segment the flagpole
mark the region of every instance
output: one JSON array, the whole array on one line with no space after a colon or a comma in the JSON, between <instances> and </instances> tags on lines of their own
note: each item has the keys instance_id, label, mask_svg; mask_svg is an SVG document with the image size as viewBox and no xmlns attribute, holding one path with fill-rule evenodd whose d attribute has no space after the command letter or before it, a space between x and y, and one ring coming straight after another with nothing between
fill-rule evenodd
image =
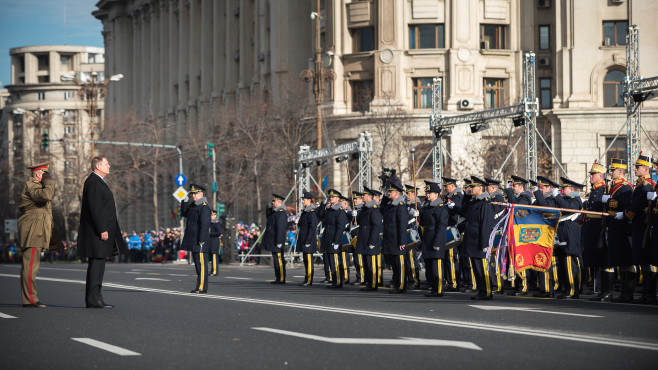
<instances>
[{"instance_id":1,"label":"flagpole","mask_svg":"<svg viewBox=\"0 0 658 370\"><path fill-rule=\"evenodd\" d=\"M615 216L605 212L599 212L583 210L568 209L562 208L550 207L536 206L528 205L514 204L514 208L525 208L540 209L558 211L564 212L579 213L597 215L604 216L613 217ZM490 202L490 204L497 205L506 206L510 205L509 203L497 202Z\"/></svg>"}]
</instances>

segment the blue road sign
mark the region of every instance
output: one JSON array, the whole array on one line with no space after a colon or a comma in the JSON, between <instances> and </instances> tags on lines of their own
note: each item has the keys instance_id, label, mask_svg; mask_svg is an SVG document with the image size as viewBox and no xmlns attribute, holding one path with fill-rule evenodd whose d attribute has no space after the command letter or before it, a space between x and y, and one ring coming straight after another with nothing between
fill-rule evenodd
<instances>
[{"instance_id":1,"label":"blue road sign","mask_svg":"<svg viewBox=\"0 0 658 370\"><path fill-rule=\"evenodd\" d=\"M175 176L175 184L179 186L181 186L185 185L187 180L184 174L179 174Z\"/></svg>"}]
</instances>

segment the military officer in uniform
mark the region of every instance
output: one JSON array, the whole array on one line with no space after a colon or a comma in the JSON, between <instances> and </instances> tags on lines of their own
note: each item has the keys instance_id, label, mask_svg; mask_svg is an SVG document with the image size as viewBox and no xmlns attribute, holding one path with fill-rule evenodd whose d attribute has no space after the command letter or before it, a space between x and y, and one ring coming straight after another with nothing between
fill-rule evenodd
<instances>
[{"instance_id":1,"label":"military officer in uniform","mask_svg":"<svg viewBox=\"0 0 658 370\"><path fill-rule=\"evenodd\" d=\"M449 217L448 227L457 227L461 211L464 194L457 186L457 180L453 178L442 177L444 194L445 194L445 205L448 209ZM445 278L447 286L446 291L455 292L459 291L460 286L459 283L460 270L459 272L458 254L456 248L449 248L444 259Z\"/></svg>"},{"instance_id":2,"label":"military officer in uniform","mask_svg":"<svg viewBox=\"0 0 658 370\"><path fill-rule=\"evenodd\" d=\"M647 223L647 214L649 203L647 194L654 191L656 185L651 176L652 159L647 156L641 155L641 151L635 163L636 185L633 192L630 206L625 212L624 217L631 221L633 265L637 267L641 267L644 280L644 287L642 297L631 302L636 303L647 303L648 297L650 293L648 287L653 286L654 291L650 294L655 296L655 283L652 281L656 279L656 266L651 265L652 254L651 249L644 247L645 232L649 226Z\"/></svg>"},{"instance_id":3,"label":"military officer in uniform","mask_svg":"<svg viewBox=\"0 0 658 370\"><path fill-rule=\"evenodd\" d=\"M630 227L629 222L623 215L625 210L630 207L633 190L633 186L626 180L625 175L627 168L627 163L625 159L613 157L608 170L611 176L612 181L609 194L602 197L602 201L607 204L608 213L612 216L607 219L607 238L608 250L606 269L607 276L614 281L614 269L617 265L620 270L622 281L622 292L620 296L611 300L614 302L618 302L627 303L632 301L636 271L633 265L631 244L629 239L630 233Z\"/></svg>"},{"instance_id":4,"label":"military officer in uniform","mask_svg":"<svg viewBox=\"0 0 658 370\"><path fill-rule=\"evenodd\" d=\"M558 207L555 201L555 197L559 194L558 190L560 186L559 184L543 176L537 176L537 183L536 187L532 189L535 199L536 205L544 207ZM559 283L558 262L554 251L551 257L551 264L550 271L543 272L538 272L539 284L539 292L537 292L532 296L545 298L554 296L554 292L559 288Z\"/></svg>"},{"instance_id":5,"label":"military officer in uniform","mask_svg":"<svg viewBox=\"0 0 658 370\"><path fill-rule=\"evenodd\" d=\"M600 291L597 296L590 298L590 301L609 301L612 295L612 291L614 279L614 274L606 273L605 268L607 261L607 252L601 239L605 237L603 223L603 217L599 215L584 214L585 219L581 229L581 237L583 245L583 259L586 268L591 269L593 274L599 273L599 279ZM608 189L604 179L605 169L601 164L595 162L592 166L589 172L589 180L591 185L591 189L586 201L583 205L583 209L590 211L600 212L604 212L605 204L603 201L603 196L608 194Z\"/></svg>"},{"instance_id":6,"label":"military officer in uniform","mask_svg":"<svg viewBox=\"0 0 658 370\"><path fill-rule=\"evenodd\" d=\"M408 221L408 214L404 203L403 190L402 184L398 181L391 181L387 191L387 196L383 197L381 206L383 221L383 232L382 249L384 254L389 256L393 272L393 289L388 293L395 294L402 294L406 293L405 261L406 232Z\"/></svg>"},{"instance_id":7,"label":"military officer in uniform","mask_svg":"<svg viewBox=\"0 0 658 370\"><path fill-rule=\"evenodd\" d=\"M272 254L275 279L271 284L286 284L286 262L284 256L284 250L286 238L287 217L286 208L283 202L285 198L276 194L272 194L272 200L270 205L266 208L267 218L266 228L263 237L263 248L270 251Z\"/></svg>"},{"instance_id":8,"label":"military officer in uniform","mask_svg":"<svg viewBox=\"0 0 658 370\"><path fill-rule=\"evenodd\" d=\"M203 195L204 188L197 184L191 183L189 193L192 198L190 201L184 200L181 205L181 215L186 218L186 225L181 247L183 249L191 252L194 262L197 275L197 283L195 288L190 293L196 293L203 294L207 293L208 281L208 255L210 243L209 232L211 220L211 211L207 204L207 200Z\"/></svg>"},{"instance_id":9,"label":"military officer in uniform","mask_svg":"<svg viewBox=\"0 0 658 370\"><path fill-rule=\"evenodd\" d=\"M581 215L577 213L569 214L563 214L558 225L557 235L560 242L559 251L559 258L563 278L559 280L564 287L564 293L557 297L559 299L579 299L581 284L581 266L579 261L581 258L581 240L580 229L577 219ZM564 177L560 177L562 193L555 198L556 205L560 208L579 210L582 209L582 201L578 190L583 189L584 185L573 181Z\"/></svg>"},{"instance_id":10,"label":"military officer in uniform","mask_svg":"<svg viewBox=\"0 0 658 370\"><path fill-rule=\"evenodd\" d=\"M211 219L209 233L209 250L211 267L210 270L210 276L218 276L218 269L220 246L220 239L222 235L222 224L220 220L217 216L217 212L215 210L211 210Z\"/></svg>"},{"instance_id":11,"label":"military officer in uniform","mask_svg":"<svg viewBox=\"0 0 658 370\"><path fill-rule=\"evenodd\" d=\"M297 239L298 246L301 246L305 270L305 275L304 282L299 285L306 286L311 286L313 282L314 267L312 260L317 247L317 227L319 220L315 205L313 202L314 196L309 192L304 190L302 197L302 208L301 213L297 227L298 232Z\"/></svg>"},{"instance_id":12,"label":"military officer in uniform","mask_svg":"<svg viewBox=\"0 0 658 370\"><path fill-rule=\"evenodd\" d=\"M490 178L484 177L486 184L486 191L489 195L490 202L502 203L506 203L505 197L501 189L501 181ZM504 290L503 276L496 270L495 265L491 267L492 287L493 294L502 294ZM499 222L500 219L504 214L507 207L503 205L492 205L494 210L494 225ZM495 259L491 262L495 264Z\"/></svg>"},{"instance_id":13,"label":"military officer in uniform","mask_svg":"<svg viewBox=\"0 0 658 370\"><path fill-rule=\"evenodd\" d=\"M446 254L446 230L448 226L448 220L449 216L448 211L440 197L441 190L439 184L431 181L425 181L425 194L426 200L420 211L419 223L422 231L422 255L425 263L426 275L426 279L429 285L429 291L424 295L427 297L439 297L443 296L443 259Z\"/></svg>"},{"instance_id":14,"label":"military officer in uniform","mask_svg":"<svg viewBox=\"0 0 658 370\"><path fill-rule=\"evenodd\" d=\"M409 219L407 227L407 230L411 231L418 232L418 223L419 211L417 195L418 188L405 184L406 205L408 213ZM418 255L415 247L411 248L407 248L407 251L405 255L405 265L406 267L405 276L407 280L407 284L413 284L408 288L419 289L420 287L420 282L419 269L417 265Z\"/></svg>"},{"instance_id":15,"label":"military officer in uniform","mask_svg":"<svg viewBox=\"0 0 658 370\"><path fill-rule=\"evenodd\" d=\"M507 187L505 189L506 195L509 203L524 205L531 205L533 202L532 194L525 189L528 187L529 181L519 176L513 175L511 177L512 181L508 183ZM527 295L528 289L528 280L526 270L518 273L514 282L515 288L509 295L517 296L521 295L523 296Z\"/></svg>"},{"instance_id":16,"label":"military officer in uniform","mask_svg":"<svg viewBox=\"0 0 658 370\"><path fill-rule=\"evenodd\" d=\"M51 204L55 189L55 182L47 171L50 163L46 162L27 167L31 170L32 179L28 180L22 191L18 207L21 214L18 220L18 227L22 257L21 273L20 277L22 301L23 307L47 307L37 297L36 277L40 263L41 252L48 250L53 229L52 208Z\"/></svg>"},{"instance_id":17,"label":"military officer in uniform","mask_svg":"<svg viewBox=\"0 0 658 370\"><path fill-rule=\"evenodd\" d=\"M340 203L341 193L334 189L330 189L327 193L329 201L324 212L323 223L324 229L324 233L322 237L322 245L326 252L329 263L331 283L327 288L334 288L332 289L342 288L343 284L343 262L341 250L341 238L348 222L346 214Z\"/></svg>"},{"instance_id":18,"label":"military officer in uniform","mask_svg":"<svg viewBox=\"0 0 658 370\"><path fill-rule=\"evenodd\" d=\"M655 268L658 264L658 200L656 194L658 189L658 185L656 185L653 191L647 193L647 199L649 202L649 208L648 212L652 212L648 219L652 222L648 226L649 229L645 241L645 248L649 248L652 252L651 259L651 265ZM655 304L657 300L656 295L656 285L657 279L654 270L654 277L651 283L652 285L648 286L648 290L645 302L647 304ZM654 172L658 173L658 159L653 158Z\"/></svg>"},{"instance_id":19,"label":"military officer in uniform","mask_svg":"<svg viewBox=\"0 0 658 370\"><path fill-rule=\"evenodd\" d=\"M354 203L354 209L352 212L351 217L349 217L351 225L350 232L350 240L358 236L358 229L359 225L358 220L359 214L362 210L364 205L363 196L363 192L353 191L352 196ZM361 254L357 251L356 246L350 246L350 251L352 252L353 264L355 269L356 279L353 285L361 285L365 284L364 275L363 260Z\"/></svg>"},{"instance_id":20,"label":"military officer in uniform","mask_svg":"<svg viewBox=\"0 0 658 370\"><path fill-rule=\"evenodd\" d=\"M356 253L362 256L363 278L366 286L360 289L362 291L377 291L379 282L381 282L380 271L381 273L381 241L380 236L383 226L382 216L378 202L373 198L380 193L367 187L364 187L363 196L363 206L358 213L358 222L359 226L357 240Z\"/></svg>"}]
</instances>

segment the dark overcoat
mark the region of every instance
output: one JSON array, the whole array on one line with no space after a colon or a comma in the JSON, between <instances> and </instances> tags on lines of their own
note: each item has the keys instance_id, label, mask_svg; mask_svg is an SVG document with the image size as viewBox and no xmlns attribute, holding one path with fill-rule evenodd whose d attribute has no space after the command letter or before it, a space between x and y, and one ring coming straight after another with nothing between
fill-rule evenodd
<instances>
[{"instance_id":1,"label":"dark overcoat","mask_svg":"<svg viewBox=\"0 0 658 370\"><path fill-rule=\"evenodd\" d=\"M561 220L558 225L557 235L559 241L568 243L564 247L564 252L574 256L582 256L581 243L581 230L578 221L574 220ZM582 201L579 196L571 197L560 195L554 198L557 207L561 208L578 210L582 209ZM563 217L567 217L573 214L563 212Z\"/></svg>"},{"instance_id":2,"label":"dark overcoat","mask_svg":"<svg viewBox=\"0 0 658 370\"><path fill-rule=\"evenodd\" d=\"M339 204L338 204L325 208L323 215L323 221L324 232L321 241L322 250L328 253L341 253L341 247L340 247L342 236L346 226L349 222L345 212Z\"/></svg>"},{"instance_id":3,"label":"dark overcoat","mask_svg":"<svg viewBox=\"0 0 658 370\"><path fill-rule=\"evenodd\" d=\"M632 265L632 250L629 238L631 233L630 224L627 219L618 220L613 217L608 217L607 221L607 236L608 246L607 267L619 266L624 267ZM607 203L608 209L611 214L615 214L618 212L623 212L630 206L633 189L632 185L624 179L613 180L610 191L610 198Z\"/></svg>"},{"instance_id":4,"label":"dark overcoat","mask_svg":"<svg viewBox=\"0 0 658 370\"><path fill-rule=\"evenodd\" d=\"M406 250L400 250L400 245L406 245L406 233L408 221L408 213L403 201L403 197L402 196L392 201L387 197L383 197L381 209L383 220L383 228L382 253L390 255L403 255Z\"/></svg>"},{"instance_id":5,"label":"dark overcoat","mask_svg":"<svg viewBox=\"0 0 658 370\"><path fill-rule=\"evenodd\" d=\"M222 234L222 223L219 219L213 220L211 219L209 230L209 242L210 244L209 253L214 254L219 254L220 244L220 238Z\"/></svg>"},{"instance_id":6,"label":"dark overcoat","mask_svg":"<svg viewBox=\"0 0 658 370\"><path fill-rule=\"evenodd\" d=\"M365 255L377 255L381 253L381 236L383 224L382 221L382 217L379 206L376 201L372 200L361 208L358 214L357 219L359 226L358 231L356 252Z\"/></svg>"},{"instance_id":7,"label":"dark overcoat","mask_svg":"<svg viewBox=\"0 0 658 370\"><path fill-rule=\"evenodd\" d=\"M426 202L420 210L420 214L419 221L422 232L422 259L444 259L446 248L446 230L448 226L448 221L449 217L447 209L439 197L433 202Z\"/></svg>"},{"instance_id":8,"label":"dark overcoat","mask_svg":"<svg viewBox=\"0 0 658 370\"><path fill-rule=\"evenodd\" d=\"M182 202L181 207L181 215L186 218L186 224L183 239L181 245L181 249L193 252L202 253L208 253L210 245L209 231L211 220L211 211L207 204L205 197L197 201Z\"/></svg>"},{"instance_id":9,"label":"dark overcoat","mask_svg":"<svg viewBox=\"0 0 658 370\"><path fill-rule=\"evenodd\" d=\"M486 250L489 245L489 239L494 226L494 208L490 203L488 197L489 194L485 192L476 197L469 197L467 203L464 208L466 209L464 214L465 222L463 240L461 246L462 254L467 257L482 258L486 258Z\"/></svg>"},{"instance_id":10,"label":"dark overcoat","mask_svg":"<svg viewBox=\"0 0 658 370\"><path fill-rule=\"evenodd\" d=\"M285 211L286 209L285 205L281 206L273 209L269 206L266 212L267 212L267 219L266 228L262 240L262 246L264 249L274 253L282 253L284 250L286 239L287 215Z\"/></svg>"},{"instance_id":11,"label":"dark overcoat","mask_svg":"<svg viewBox=\"0 0 658 370\"><path fill-rule=\"evenodd\" d=\"M317 226L319 221L318 216L318 212L316 212L315 205L312 204L302 210L297 227L298 232L297 239L297 249L301 249L302 253L315 253L317 248Z\"/></svg>"}]
</instances>

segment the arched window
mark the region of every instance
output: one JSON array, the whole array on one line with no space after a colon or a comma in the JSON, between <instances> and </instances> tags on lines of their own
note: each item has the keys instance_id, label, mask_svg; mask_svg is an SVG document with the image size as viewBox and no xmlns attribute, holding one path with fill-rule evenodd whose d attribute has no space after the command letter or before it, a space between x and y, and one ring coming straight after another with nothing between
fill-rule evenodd
<instances>
[{"instance_id":1,"label":"arched window","mask_svg":"<svg viewBox=\"0 0 658 370\"><path fill-rule=\"evenodd\" d=\"M622 94L622 84L625 76L624 72L617 70L610 70L606 75L603 82L604 98L604 107L623 107L624 105Z\"/></svg>"}]
</instances>

